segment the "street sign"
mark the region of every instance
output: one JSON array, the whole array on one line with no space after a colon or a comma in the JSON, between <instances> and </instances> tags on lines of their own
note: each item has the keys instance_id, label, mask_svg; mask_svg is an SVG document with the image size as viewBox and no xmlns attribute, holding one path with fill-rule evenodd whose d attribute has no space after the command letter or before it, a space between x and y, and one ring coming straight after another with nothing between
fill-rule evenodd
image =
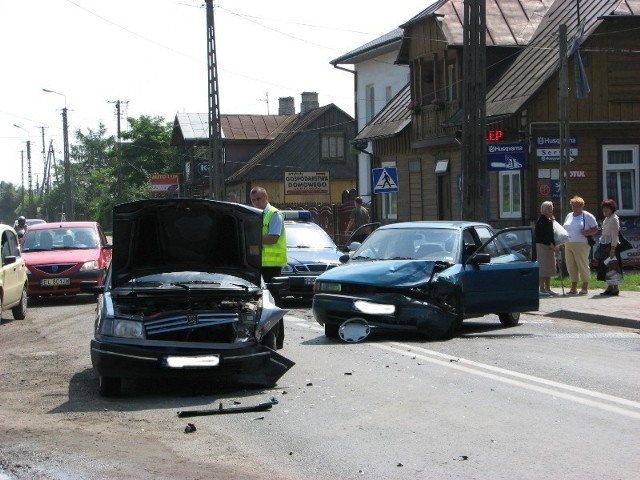
<instances>
[{"instance_id":1,"label":"street sign","mask_svg":"<svg viewBox=\"0 0 640 480\"><path fill-rule=\"evenodd\" d=\"M508 144L490 143L486 145L487 153L487 168L489 171L512 170L520 170L527 167L527 161L526 148L525 144Z\"/></svg>"},{"instance_id":2,"label":"street sign","mask_svg":"<svg viewBox=\"0 0 640 480\"><path fill-rule=\"evenodd\" d=\"M388 167L376 168L372 170L373 183L374 187L373 190L374 194L379 193L385 193L398 192L399 188L398 183L397 168L389 166Z\"/></svg>"},{"instance_id":3,"label":"street sign","mask_svg":"<svg viewBox=\"0 0 640 480\"><path fill-rule=\"evenodd\" d=\"M560 141L560 137L542 136L538 136L536 139L536 155L541 162L559 162L561 156ZM577 137L572 136L569 140L569 153L570 157L569 161L573 162L578 155L578 144Z\"/></svg>"}]
</instances>

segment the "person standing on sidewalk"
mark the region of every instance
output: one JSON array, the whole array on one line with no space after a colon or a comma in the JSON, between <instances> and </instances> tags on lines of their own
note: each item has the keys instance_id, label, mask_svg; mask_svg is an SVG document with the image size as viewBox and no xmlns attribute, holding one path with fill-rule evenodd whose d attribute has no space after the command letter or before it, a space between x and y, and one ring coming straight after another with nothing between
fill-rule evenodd
<instances>
[{"instance_id":1,"label":"person standing on sidewalk","mask_svg":"<svg viewBox=\"0 0 640 480\"><path fill-rule=\"evenodd\" d=\"M618 296L619 292L618 286L622 281L623 274L621 257L616 248L618 244L620 225L619 218L616 213L617 205L613 199L609 199L602 202L601 206L604 218L602 225L602 233L600 239L599 253L598 258L599 262L598 267L598 271L603 271L607 287L600 295Z\"/></svg>"},{"instance_id":2,"label":"person standing on sidewalk","mask_svg":"<svg viewBox=\"0 0 640 480\"><path fill-rule=\"evenodd\" d=\"M555 255L560 247L556 245L554 238L553 224L554 220L553 209L553 203L550 201L544 201L541 205L540 210L541 214L535 225L536 251L536 255L539 266L539 294L542 298L554 295L558 295L550 289L550 277L556 274L556 266Z\"/></svg>"},{"instance_id":3,"label":"person standing on sidewalk","mask_svg":"<svg viewBox=\"0 0 640 480\"><path fill-rule=\"evenodd\" d=\"M363 206L363 199L359 196L354 199L355 206L350 213L350 218L345 230L345 234L347 234L351 231L352 227L354 231L357 228L370 222L370 218L368 210Z\"/></svg>"},{"instance_id":4,"label":"person standing on sidewalk","mask_svg":"<svg viewBox=\"0 0 640 480\"><path fill-rule=\"evenodd\" d=\"M268 283L275 277L280 275L282 267L287 265L286 235L284 221L283 217L280 211L269 203L267 191L262 187L254 187L250 193L250 197L252 205L257 208L263 210L262 249L262 273L264 280ZM271 292L277 301L277 292Z\"/></svg>"},{"instance_id":5,"label":"person standing on sidewalk","mask_svg":"<svg viewBox=\"0 0 640 480\"><path fill-rule=\"evenodd\" d=\"M595 216L583 209L585 204L583 197L575 196L570 200L572 211L566 216L563 226L567 231L569 235L569 239L565 244L565 259L567 268L571 282L571 288L568 294L577 294L584 295L588 294L588 290L591 273L589 263L589 254L591 249L586 236L591 236L598 232L598 225ZM581 281L581 290L577 292L577 285Z\"/></svg>"}]
</instances>

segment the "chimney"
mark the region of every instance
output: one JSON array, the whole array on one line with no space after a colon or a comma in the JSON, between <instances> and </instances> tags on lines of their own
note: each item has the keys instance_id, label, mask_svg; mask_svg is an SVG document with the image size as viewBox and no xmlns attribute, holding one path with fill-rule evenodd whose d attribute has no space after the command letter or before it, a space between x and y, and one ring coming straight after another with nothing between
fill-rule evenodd
<instances>
[{"instance_id":1,"label":"chimney","mask_svg":"<svg viewBox=\"0 0 640 480\"><path fill-rule=\"evenodd\" d=\"M293 97L279 97L279 104L278 115L295 115L295 105Z\"/></svg>"},{"instance_id":2,"label":"chimney","mask_svg":"<svg viewBox=\"0 0 640 480\"><path fill-rule=\"evenodd\" d=\"M319 107L318 97L318 93L314 92L302 92L301 96L302 100L301 105L301 115L305 115L310 111Z\"/></svg>"}]
</instances>

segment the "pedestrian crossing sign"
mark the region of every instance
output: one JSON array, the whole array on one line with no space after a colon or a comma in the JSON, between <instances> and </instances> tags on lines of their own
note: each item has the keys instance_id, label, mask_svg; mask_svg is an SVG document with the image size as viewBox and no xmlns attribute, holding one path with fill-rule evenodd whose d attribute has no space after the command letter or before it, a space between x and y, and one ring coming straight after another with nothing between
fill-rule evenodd
<instances>
[{"instance_id":1,"label":"pedestrian crossing sign","mask_svg":"<svg viewBox=\"0 0 640 480\"><path fill-rule=\"evenodd\" d=\"M398 183L397 168L388 166L386 167L372 169L373 179L373 193L385 193L398 192L399 188Z\"/></svg>"}]
</instances>

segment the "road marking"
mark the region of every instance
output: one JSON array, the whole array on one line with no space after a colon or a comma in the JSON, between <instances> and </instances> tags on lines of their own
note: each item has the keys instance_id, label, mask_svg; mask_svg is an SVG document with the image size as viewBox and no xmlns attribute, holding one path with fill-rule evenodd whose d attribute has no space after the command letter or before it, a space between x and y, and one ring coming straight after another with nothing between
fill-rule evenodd
<instances>
[{"instance_id":1,"label":"road marking","mask_svg":"<svg viewBox=\"0 0 640 480\"><path fill-rule=\"evenodd\" d=\"M395 342L389 342L389 344L371 344L375 347L405 356L415 357L434 364L496 380L505 383L561 398L633 418L640 419L640 402L633 401L537 377L445 354L413 346L409 346ZM526 383L525 381L537 383L551 387L619 404L639 410L639 411L629 410L597 401L531 383Z\"/></svg>"},{"instance_id":2,"label":"road marking","mask_svg":"<svg viewBox=\"0 0 640 480\"><path fill-rule=\"evenodd\" d=\"M387 343L368 343L367 345L390 352L413 358L418 358L427 362L484 377L567 400L640 420L640 403L626 399L553 381L490 365L485 364L412 345L408 345L397 342L389 342ZM308 329L323 331L323 327L301 318L287 315L295 324ZM638 411L628 409L608 404L603 402L609 402L625 406Z\"/></svg>"}]
</instances>

